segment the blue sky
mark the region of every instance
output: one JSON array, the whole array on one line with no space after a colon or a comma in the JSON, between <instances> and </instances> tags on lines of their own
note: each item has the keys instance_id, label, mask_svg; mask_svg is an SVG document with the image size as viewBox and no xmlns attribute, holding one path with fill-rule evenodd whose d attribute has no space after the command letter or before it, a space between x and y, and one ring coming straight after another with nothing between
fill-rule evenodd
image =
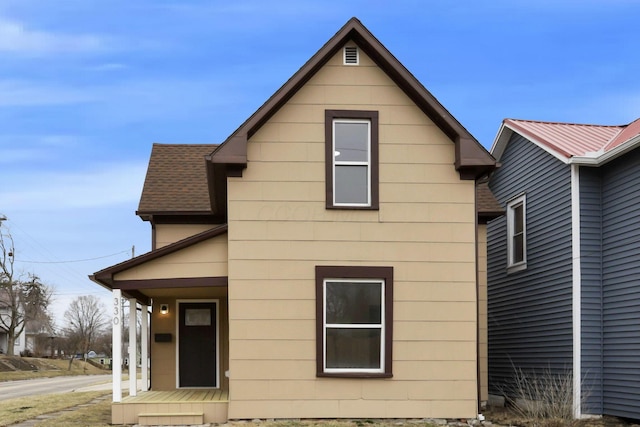
<instances>
[{"instance_id":1,"label":"blue sky","mask_svg":"<svg viewBox=\"0 0 640 427\"><path fill-rule=\"evenodd\" d=\"M355 15L485 147L489 148L503 118L625 125L640 116L640 58L637 54L639 2L635 0L347 1L298 1L24 0L0 0L0 213L10 218L1 225L15 236L17 267L25 273L35 273L56 289L53 310L59 320L71 299L92 293L108 301L108 293L88 280L86 275L130 257L132 245L138 254L150 250L150 226L135 215L152 143L219 143L239 126L350 18Z\"/></svg>"}]
</instances>

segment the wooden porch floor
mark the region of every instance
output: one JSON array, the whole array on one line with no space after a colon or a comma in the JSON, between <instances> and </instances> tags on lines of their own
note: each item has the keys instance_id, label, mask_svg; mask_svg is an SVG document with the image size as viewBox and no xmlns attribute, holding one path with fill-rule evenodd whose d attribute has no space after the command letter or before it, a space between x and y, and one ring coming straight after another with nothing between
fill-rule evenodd
<instances>
[{"instance_id":1,"label":"wooden porch floor","mask_svg":"<svg viewBox=\"0 0 640 427\"><path fill-rule=\"evenodd\" d=\"M138 396L129 396L122 399L122 403L182 403L205 402L228 402L228 391L215 389L209 390L183 390L161 391L148 391L138 392Z\"/></svg>"},{"instance_id":2,"label":"wooden porch floor","mask_svg":"<svg viewBox=\"0 0 640 427\"><path fill-rule=\"evenodd\" d=\"M140 391L137 396L124 397L120 403L112 403L112 424L167 425L192 425L208 423L223 423L227 421L229 395L228 391L214 389L204 390Z\"/></svg>"}]
</instances>

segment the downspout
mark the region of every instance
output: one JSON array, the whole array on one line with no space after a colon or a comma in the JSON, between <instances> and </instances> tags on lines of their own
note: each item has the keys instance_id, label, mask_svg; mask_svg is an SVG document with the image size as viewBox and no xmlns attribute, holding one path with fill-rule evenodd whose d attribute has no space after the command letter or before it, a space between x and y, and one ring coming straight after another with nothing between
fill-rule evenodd
<instances>
[{"instance_id":1,"label":"downspout","mask_svg":"<svg viewBox=\"0 0 640 427\"><path fill-rule=\"evenodd\" d=\"M581 258L580 235L580 194L579 165L571 164L571 205L572 239L572 318L573 340L573 413L575 419L579 419L582 415L581 406L581 380L582 376L581 369Z\"/></svg>"},{"instance_id":2,"label":"downspout","mask_svg":"<svg viewBox=\"0 0 640 427\"><path fill-rule=\"evenodd\" d=\"M479 287L480 283L479 270L479 253L478 249L479 233L478 203L477 198L477 190L478 180L474 184L474 191L475 235L475 269L476 281L475 286L476 308L476 389L477 397L476 406L476 412L478 419L482 411L482 395L481 372L480 329L480 302Z\"/></svg>"}]
</instances>

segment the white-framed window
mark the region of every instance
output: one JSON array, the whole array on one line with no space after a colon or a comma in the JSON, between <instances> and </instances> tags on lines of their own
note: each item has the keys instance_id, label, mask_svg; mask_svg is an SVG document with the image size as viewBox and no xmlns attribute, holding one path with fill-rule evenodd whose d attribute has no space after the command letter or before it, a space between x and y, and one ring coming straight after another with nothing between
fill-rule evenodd
<instances>
[{"instance_id":1,"label":"white-framed window","mask_svg":"<svg viewBox=\"0 0 640 427\"><path fill-rule=\"evenodd\" d=\"M333 119L333 145L334 159L333 166L334 170L333 193L334 199L332 203L336 206L371 206L371 159L370 155L371 139L371 122L367 120L343 119Z\"/></svg>"},{"instance_id":2,"label":"white-framed window","mask_svg":"<svg viewBox=\"0 0 640 427\"><path fill-rule=\"evenodd\" d=\"M324 287L324 372L329 373L359 372L366 373L384 373L384 288L385 284L383 280L357 279L325 279Z\"/></svg>"},{"instance_id":3,"label":"white-framed window","mask_svg":"<svg viewBox=\"0 0 640 427\"><path fill-rule=\"evenodd\" d=\"M326 142L327 209L378 209L378 181L379 177L378 162L378 111L325 110Z\"/></svg>"},{"instance_id":4,"label":"white-framed window","mask_svg":"<svg viewBox=\"0 0 640 427\"><path fill-rule=\"evenodd\" d=\"M391 377L391 372L393 269L389 267L316 267L318 339L318 376Z\"/></svg>"},{"instance_id":5,"label":"white-framed window","mask_svg":"<svg viewBox=\"0 0 640 427\"><path fill-rule=\"evenodd\" d=\"M510 271L518 271L526 268L527 259L526 240L526 195L523 194L511 200L507 204L507 245L508 259L507 266Z\"/></svg>"}]
</instances>

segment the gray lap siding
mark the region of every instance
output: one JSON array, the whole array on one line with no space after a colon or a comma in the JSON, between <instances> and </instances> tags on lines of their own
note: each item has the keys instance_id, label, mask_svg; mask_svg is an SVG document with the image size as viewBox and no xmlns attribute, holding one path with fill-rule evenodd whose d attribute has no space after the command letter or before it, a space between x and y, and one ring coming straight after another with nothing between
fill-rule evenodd
<instances>
[{"instance_id":1,"label":"gray lap siding","mask_svg":"<svg viewBox=\"0 0 640 427\"><path fill-rule=\"evenodd\" d=\"M602 370L603 359L602 354L603 337L602 332L602 221L601 172L600 168L580 167L580 186L581 264L581 377L583 384L582 396L583 400L582 412L586 414L603 414Z\"/></svg>"},{"instance_id":2,"label":"gray lap siding","mask_svg":"<svg viewBox=\"0 0 640 427\"><path fill-rule=\"evenodd\" d=\"M518 135L513 135L501 159L502 167L495 172L489 184L499 202L504 206L512 198L524 193L526 197L526 221L527 269L509 274L507 270L506 218L502 217L488 223L488 272L489 378L490 392L498 394L513 375L515 367L527 371L534 370L539 372L547 370L563 374L572 368L572 280L570 168L541 149Z\"/></svg>"},{"instance_id":3,"label":"gray lap siding","mask_svg":"<svg viewBox=\"0 0 640 427\"><path fill-rule=\"evenodd\" d=\"M603 317L603 406L605 414L640 419L640 413L640 184L640 151L637 149L602 168L602 216L603 220L602 231L603 250L602 255L603 268L602 273Z\"/></svg>"}]
</instances>

